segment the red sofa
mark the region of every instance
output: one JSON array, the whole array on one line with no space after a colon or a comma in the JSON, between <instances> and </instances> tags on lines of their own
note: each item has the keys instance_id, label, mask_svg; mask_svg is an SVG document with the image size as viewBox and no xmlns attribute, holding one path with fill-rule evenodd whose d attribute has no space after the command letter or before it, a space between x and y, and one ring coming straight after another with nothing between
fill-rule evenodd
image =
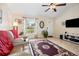
<instances>
[{"instance_id":1,"label":"red sofa","mask_svg":"<svg viewBox=\"0 0 79 59\"><path fill-rule=\"evenodd\" d=\"M21 38L17 38L19 37L17 31L16 30L4 31L0 30L0 56L5 56L9 55L12 50L13 50L14 46L22 44L24 44L24 42Z\"/></svg>"}]
</instances>

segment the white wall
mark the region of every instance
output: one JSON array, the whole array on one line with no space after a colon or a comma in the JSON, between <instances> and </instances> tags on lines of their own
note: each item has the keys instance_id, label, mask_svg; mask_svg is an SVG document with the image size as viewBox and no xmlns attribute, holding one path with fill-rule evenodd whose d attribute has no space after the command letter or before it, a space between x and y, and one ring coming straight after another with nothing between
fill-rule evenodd
<instances>
[{"instance_id":1,"label":"white wall","mask_svg":"<svg viewBox=\"0 0 79 59\"><path fill-rule=\"evenodd\" d=\"M24 14L19 14L15 13L17 14L13 13L13 11L6 5L8 4L0 4L0 8L2 11L2 23L0 25L0 30L8 30L12 29L13 21L14 23L15 19L22 19L23 15ZM53 28L53 21L50 19L48 19L42 18L41 17L36 20L37 25L36 29L37 27L36 32L36 34L39 34L37 35L42 37L41 32L43 30L47 28L48 26L48 31L49 35L53 35L53 30L52 32ZM45 26L44 27L42 30L39 26L39 23L40 21L44 21ZM20 24L19 27L19 33L24 30L23 25L24 24ZM26 17L27 17L27 16L26 15ZM31 16L30 15L30 17L31 17Z\"/></svg>"},{"instance_id":2,"label":"white wall","mask_svg":"<svg viewBox=\"0 0 79 59\"><path fill-rule=\"evenodd\" d=\"M0 25L0 30L8 30L12 29L13 25L13 23L17 17L17 19L22 19L22 15L16 14L13 13L10 9L7 4L0 4L0 10L2 10L2 23ZM21 28L23 27L19 27L19 29Z\"/></svg>"},{"instance_id":3,"label":"white wall","mask_svg":"<svg viewBox=\"0 0 79 59\"><path fill-rule=\"evenodd\" d=\"M31 38L36 36L39 37L44 37L42 35L42 31L47 29L48 26L48 35L53 35L53 30L52 32L53 28L53 21L51 19L39 18L35 18L35 22L36 24L34 33L29 34L27 33L25 34L31 36ZM43 21L44 23L44 28L40 28L39 23L40 25L40 21ZM19 31L22 31L22 26L21 28L19 27L20 28ZM24 33L26 32L25 30ZM24 26L26 26L25 24Z\"/></svg>"},{"instance_id":4,"label":"white wall","mask_svg":"<svg viewBox=\"0 0 79 59\"><path fill-rule=\"evenodd\" d=\"M39 17L39 18L35 20L36 24L36 28L35 32L36 30L35 35L38 35L38 37L42 37L42 36L41 32L48 27L48 33L49 35L53 35L53 20L51 19L47 19ZM21 14L14 14L13 12L12 17L12 21L13 23L15 19L22 19L23 20L22 16L23 17ZM19 33L23 31L24 29L24 28L23 24L19 24L18 30L19 28L18 32L19 30ZM39 26L40 21L44 21L44 28L42 30ZM30 15L28 18L31 17ZM32 18L34 18L33 16ZM27 16L26 15L26 17L27 17Z\"/></svg>"},{"instance_id":5,"label":"white wall","mask_svg":"<svg viewBox=\"0 0 79 59\"><path fill-rule=\"evenodd\" d=\"M12 16L11 12L7 6L6 4L0 4L0 8L2 11L2 23L0 25L0 30L8 30L12 28L11 24L12 26Z\"/></svg>"},{"instance_id":6,"label":"white wall","mask_svg":"<svg viewBox=\"0 0 79 59\"><path fill-rule=\"evenodd\" d=\"M40 19L37 19L36 23L37 21L37 30L36 30L39 37L41 36L42 38L41 32L46 29L47 29L48 26L48 35L53 35L53 21L50 19L38 18ZM44 21L44 28L42 30L39 25L40 21Z\"/></svg>"},{"instance_id":7,"label":"white wall","mask_svg":"<svg viewBox=\"0 0 79 59\"><path fill-rule=\"evenodd\" d=\"M12 20L11 18L12 22L12 25L14 23L16 19L18 19L25 20L21 17L23 16L19 14L16 14L12 13ZM23 21L22 20L22 24L18 24L18 31L19 33L23 31L24 27Z\"/></svg>"},{"instance_id":8,"label":"white wall","mask_svg":"<svg viewBox=\"0 0 79 59\"><path fill-rule=\"evenodd\" d=\"M53 36L53 32L54 34L53 29L54 29L53 26L53 19L47 21L48 29L48 34L49 36Z\"/></svg>"},{"instance_id":9,"label":"white wall","mask_svg":"<svg viewBox=\"0 0 79 59\"><path fill-rule=\"evenodd\" d=\"M54 35L55 37L59 37L60 34L64 34L65 31L69 33L70 34L74 35L78 35L79 37L79 28L66 28L65 25L61 24L64 22L69 19L78 18L79 18L79 5L75 5L77 6L72 6L71 8L67 9L68 10L61 15L61 16L54 20Z\"/></svg>"}]
</instances>

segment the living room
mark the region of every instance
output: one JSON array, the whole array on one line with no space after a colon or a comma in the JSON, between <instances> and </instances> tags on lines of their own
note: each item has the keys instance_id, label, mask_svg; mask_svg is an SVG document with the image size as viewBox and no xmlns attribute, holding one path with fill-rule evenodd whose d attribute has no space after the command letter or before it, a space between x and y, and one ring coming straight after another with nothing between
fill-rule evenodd
<instances>
[{"instance_id":1,"label":"living room","mask_svg":"<svg viewBox=\"0 0 79 59\"><path fill-rule=\"evenodd\" d=\"M0 55L9 55L13 56L11 55L18 56L55 56L53 55L58 56L74 56L79 55L79 43L77 42L68 40L68 36L66 41L65 34L69 35L69 39L72 36L78 37L79 35L79 28L77 27L66 27L66 20L73 19L75 19L79 17L79 13L78 15L79 9L79 3L63 3L61 4L65 6L57 6L57 4L49 3L0 3L0 30L2 31L0 31L4 36L3 32L4 33L3 31L8 31L8 32L12 31L12 29L17 31L17 34L18 32L20 38L17 38L16 32L15 34L14 32L15 37L14 38L16 37L17 40L13 39L15 40L14 45L14 46L10 48L12 48L10 52L6 52L1 54ZM49 10L45 10L49 8L49 4L51 6L51 5L55 5L56 10L53 9L53 10L50 8ZM39 43L40 42L44 42L45 44L44 46L40 46L40 43L39 46L41 47L39 47L35 45ZM43 5L48 5L47 7L43 7ZM42 32L44 31L46 35L45 36ZM44 52L42 49L42 48L46 49ZM21 41L17 41L20 40L21 37L22 39ZM48 50L49 48L50 50L50 51ZM51 50L54 49L54 51ZM8 33L11 34L13 33ZM31 41L34 40L33 42ZM54 47L52 46L55 45ZM0 39L2 39L1 37ZM12 39L11 41L13 41ZM8 51L7 49L6 51ZM18 50L19 49L21 50ZM2 50L1 51L2 53ZM49 52L46 52L47 51Z\"/></svg>"}]
</instances>

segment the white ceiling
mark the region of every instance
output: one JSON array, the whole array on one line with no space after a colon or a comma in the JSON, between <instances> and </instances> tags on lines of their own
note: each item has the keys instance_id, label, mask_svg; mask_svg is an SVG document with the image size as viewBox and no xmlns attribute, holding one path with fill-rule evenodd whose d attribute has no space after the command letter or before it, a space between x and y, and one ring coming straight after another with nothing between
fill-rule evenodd
<instances>
[{"instance_id":1,"label":"white ceiling","mask_svg":"<svg viewBox=\"0 0 79 59\"><path fill-rule=\"evenodd\" d=\"M47 12L43 12L49 7L43 7L40 5L46 4L50 4L48 3L7 3L8 6L13 13L17 14L21 14L26 17L26 16L39 17L43 17L52 19L52 18L56 17L62 13L70 7L68 6L73 6L75 4L68 4L65 6L57 7L57 12L52 11L54 10L50 10Z\"/></svg>"}]
</instances>

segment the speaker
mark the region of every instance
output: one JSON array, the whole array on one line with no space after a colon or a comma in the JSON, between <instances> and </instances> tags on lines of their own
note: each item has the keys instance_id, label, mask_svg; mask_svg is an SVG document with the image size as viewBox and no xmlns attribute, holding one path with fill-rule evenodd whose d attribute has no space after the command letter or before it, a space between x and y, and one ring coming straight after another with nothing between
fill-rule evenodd
<instances>
[{"instance_id":1,"label":"speaker","mask_svg":"<svg viewBox=\"0 0 79 59\"><path fill-rule=\"evenodd\" d=\"M63 39L63 35L60 35L60 39Z\"/></svg>"}]
</instances>

